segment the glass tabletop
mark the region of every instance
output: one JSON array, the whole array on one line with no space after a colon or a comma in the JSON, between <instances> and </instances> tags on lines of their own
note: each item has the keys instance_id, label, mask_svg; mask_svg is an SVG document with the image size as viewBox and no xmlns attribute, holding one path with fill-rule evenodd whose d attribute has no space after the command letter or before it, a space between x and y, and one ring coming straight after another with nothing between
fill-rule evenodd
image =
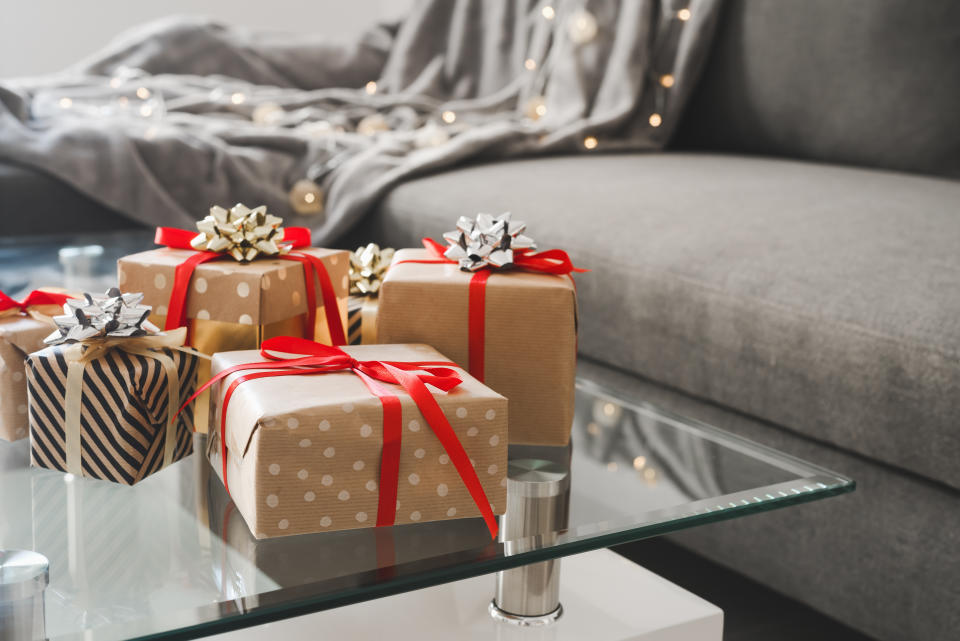
<instances>
[{"instance_id":1,"label":"glass tabletop","mask_svg":"<svg viewBox=\"0 0 960 641\"><path fill-rule=\"evenodd\" d=\"M50 582L45 594L47 637L52 641L108 641L133 638L194 638L648 537L702 524L853 491L854 483L847 478L697 422L664 412L638 398L623 399L582 378L578 383L572 442L569 448L511 447L510 458L546 458L570 470L568 524L552 536L493 542L480 518L306 535L258 541L251 534L204 457L193 455L131 487L29 467L29 442L0 443L0 549L36 550L50 561ZM60 285L72 290L102 291L114 283L117 257L152 247L150 232L127 232L87 238L27 240L0 239L0 289L17 297L38 286Z\"/></svg>"},{"instance_id":2,"label":"glass tabletop","mask_svg":"<svg viewBox=\"0 0 960 641\"><path fill-rule=\"evenodd\" d=\"M572 442L569 448L512 448L510 458L545 458L570 467L569 524L554 537L533 537L513 545L491 541L482 520L472 519L345 531L258 541L251 534L204 457L190 456L131 488L29 467L28 442L0 443L0 548L36 550L50 559L50 584L46 592L46 632L50 641L144 638L192 638L460 579L851 491L855 484L847 478L697 422L673 416L641 401L618 398L587 380L579 380Z\"/></svg>"}]
</instances>

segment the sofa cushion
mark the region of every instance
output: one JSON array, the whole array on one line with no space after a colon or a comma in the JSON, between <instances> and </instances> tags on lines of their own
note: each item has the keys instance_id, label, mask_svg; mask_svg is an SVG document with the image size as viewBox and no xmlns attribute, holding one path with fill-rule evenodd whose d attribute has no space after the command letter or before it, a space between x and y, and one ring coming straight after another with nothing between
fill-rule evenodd
<instances>
[{"instance_id":1,"label":"sofa cushion","mask_svg":"<svg viewBox=\"0 0 960 641\"><path fill-rule=\"evenodd\" d=\"M960 488L960 210L960 182L781 160L698 154L635 154L580 157L557 157L475 166L414 180L395 189L357 236L403 247L453 228L457 215L511 210L543 248L566 247L577 264L594 270L577 278L581 309L580 352L595 359L819 439Z\"/></svg>"},{"instance_id":2,"label":"sofa cushion","mask_svg":"<svg viewBox=\"0 0 960 641\"><path fill-rule=\"evenodd\" d=\"M712 52L679 130L682 145L719 150L768 154L960 177L960 3L955 0L780 0L772 2L731 0L724 4Z\"/></svg>"}]
</instances>

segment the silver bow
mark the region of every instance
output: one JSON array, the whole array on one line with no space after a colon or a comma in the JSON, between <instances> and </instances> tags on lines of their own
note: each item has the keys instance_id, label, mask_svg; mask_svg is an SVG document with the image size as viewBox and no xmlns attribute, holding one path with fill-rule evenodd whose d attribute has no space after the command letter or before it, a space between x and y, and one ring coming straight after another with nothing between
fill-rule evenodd
<instances>
[{"instance_id":1,"label":"silver bow","mask_svg":"<svg viewBox=\"0 0 960 641\"><path fill-rule=\"evenodd\" d=\"M444 253L445 257L457 261L461 270L468 271L476 271L487 266L501 268L510 265L514 262L514 249L536 249L536 244L532 239L522 234L526 228L525 223L511 220L511 213L507 212L495 217L489 214L482 213L478 214L476 220L463 216L458 219L457 230L445 233L442 237L450 244Z\"/></svg>"},{"instance_id":2,"label":"silver bow","mask_svg":"<svg viewBox=\"0 0 960 641\"><path fill-rule=\"evenodd\" d=\"M212 207L208 216L196 223L200 233L191 240L191 246L198 251L227 252L237 261L246 262L252 260L259 254L274 255L286 253L290 248L279 243L283 236L282 219L267 213L264 205L251 210L242 204L238 204L229 210L216 206Z\"/></svg>"},{"instance_id":3,"label":"silver bow","mask_svg":"<svg viewBox=\"0 0 960 641\"><path fill-rule=\"evenodd\" d=\"M64 315L52 317L58 329L44 339L44 343L50 345L79 342L94 338L114 337L118 338L142 336L159 331L156 327L147 321L152 307L139 304L143 299L143 293L122 294L117 288L112 288L104 295L93 295L85 293L84 298L68 299L64 305Z\"/></svg>"}]
</instances>

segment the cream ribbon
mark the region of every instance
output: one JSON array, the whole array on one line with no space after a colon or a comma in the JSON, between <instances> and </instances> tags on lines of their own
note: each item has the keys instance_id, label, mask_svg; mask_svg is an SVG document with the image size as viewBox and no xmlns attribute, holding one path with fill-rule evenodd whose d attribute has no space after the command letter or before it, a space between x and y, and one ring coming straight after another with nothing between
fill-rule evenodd
<instances>
[{"instance_id":1,"label":"cream ribbon","mask_svg":"<svg viewBox=\"0 0 960 641\"><path fill-rule=\"evenodd\" d=\"M361 308L361 344L375 344L377 341L377 323L378 301L376 297L366 297Z\"/></svg>"},{"instance_id":2,"label":"cream ribbon","mask_svg":"<svg viewBox=\"0 0 960 641\"><path fill-rule=\"evenodd\" d=\"M64 351L64 355L68 363L68 370L65 395L65 440L67 472L82 476L81 421L81 402L83 391L83 375L87 364L105 355L113 349L119 349L130 354L143 356L158 361L165 372L167 378L168 406L163 467L169 466L173 462L176 434L176 415L180 407L181 399L177 368L172 358L160 350L165 347L206 358L210 357L184 345L187 332L185 327L163 333L136 337L99 338L72 345Z\"/></svg>"}]
</instances>

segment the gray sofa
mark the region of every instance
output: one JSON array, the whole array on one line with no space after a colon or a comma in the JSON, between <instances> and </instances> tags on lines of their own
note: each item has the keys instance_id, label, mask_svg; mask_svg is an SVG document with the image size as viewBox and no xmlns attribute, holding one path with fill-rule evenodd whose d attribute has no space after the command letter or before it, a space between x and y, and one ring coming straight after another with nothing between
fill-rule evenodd
<instances>
[{"instance_id":1,"label":"gray sofa","mask_svg":"<svg viewBox=\"0 0 960 641\"><path fill-rule=\"evenodd\" d=\"M354 236L404 247L445 230L458 215L509 210L528 223L543 247L562 247L592 272L579 278L582 370L612 386L851 475L859 484L854 495L688 531L675 540L879 639L955 639L960 626L960 179L960 2L773 1L726 4L715 47L672 150L664 154L565 156L472 166L414 180L396 188Z\"/></svg>"},{"instance_id":2,"label":"gray sofa","mask_svg":"<svg viewBox=\"0 0 960 641\"><path fill-rule=\"evenodd\" d=\"M399 247L416 245L423 235L438 236L460 214L509 210L528 222L542 246L567 248L576 263L594 270L578 279L582 325L580 348L584 372L614 387L846 473L859 482L853 495L687 531L675 540L883 641L955 639L960 626L960 75L960 3L950 0L728 0L712 54L671 149L665 154L604 155L602 147L587 154L471 166L414 180L396 188L344 244L372 240ZM118 227L122 219L43 177L14 167L0 167L0 210L67 215L50 227L69 230ZM7 219L7 233L34 233L32 219Z\"/></svg>"}]
</instances>

